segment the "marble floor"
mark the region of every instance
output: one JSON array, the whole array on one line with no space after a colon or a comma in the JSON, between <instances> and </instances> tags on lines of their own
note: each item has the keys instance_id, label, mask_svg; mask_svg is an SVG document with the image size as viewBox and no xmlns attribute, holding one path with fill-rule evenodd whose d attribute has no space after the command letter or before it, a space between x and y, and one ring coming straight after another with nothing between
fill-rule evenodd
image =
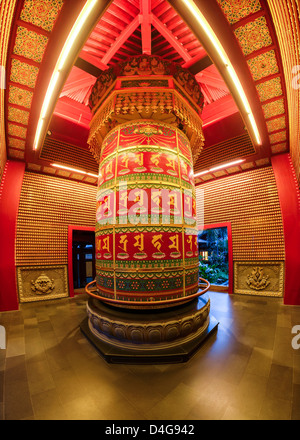
<instances>
[{"instance_id":1,"label":"marble floor","mask_svg":"<svg viewBox=\"0 0 300 440\"><path fill-rule=\"evenodd\" d=\"M238 295L210 292L212 314L219 322L218 330L204 344L188 363L171 365L109 365L99 355L81 333L79 325L85 316L86 294L78 295L74 298L22 304L19 311L0 313L0 325L5 326L7 339L6 349L0 349L0 420L154 420L300 420L300 349L292 348L292 327L300 324L300 307L284 306L281 299Z\"/></svg>"}]
</instances>

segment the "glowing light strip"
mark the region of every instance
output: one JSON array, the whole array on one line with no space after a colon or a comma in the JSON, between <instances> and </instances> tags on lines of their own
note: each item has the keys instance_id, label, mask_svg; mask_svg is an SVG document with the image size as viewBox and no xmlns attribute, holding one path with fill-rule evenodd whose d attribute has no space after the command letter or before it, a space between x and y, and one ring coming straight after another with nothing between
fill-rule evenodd
<instances>
[{"instance_id":1,"label":"glowing light strip","mask_svg":"<svg viewBox=\"0 0 300 440\"><path fill-rule=\"evenodd\" d=\"M211 168L208 170L203 171L194 175L194 177L197 177L208 173L213 172L217 170L223 169L237 164L241 163L245 161L244 159L240 159L238 160L224 164Z\"/></svg>"},{"instance_id":2,"label":"glowing light strip","mask_svg":"<svg viewBox=\"0 0 300 440\"><path fill-rule=\"evenodd\" d=\"M74 172L98 178L98 175L93 174L82 170L77 169L63 165L58 164L54 163L50 165L57 168L59 168Z\"/></svg>"},{"instance_id":3,"label":"glowing light strip","mask_svg":"<svg viewBox=\"0 0 300 440\"><path fill-rule=\"evenodd\" d=\"M45 127L44 125L50 103L57 85L59 77L64 68L69 54L76 42L76 39L85 23L87 19L90 15L92 11L98 0L87 0L87 1L76 20L67 38L59 57L50 80L46 94L44 100L41 111L39 120L37 126L35 137L33 145L33 148L35 151L38 147L42 132Z\"/></svg>"},{"instance_id":4,"label":"glowing light strip","mask_svg":"<svg viewBox=\"0 0 300 440\"><path fill-rule=\"evenodd\" d=\"M257 144L260 145L261 143L261 139L257 125L246 95L239 79L227 55L220 42L216 36L213 30L203 15L195 4L192 0L182 0L187 7L193 15L213 45L221 60L224 66L227 70L233 82L234 87L239 95L244 107L245 112L247 115L253 131Z\"/></svg>"}]
</instances>

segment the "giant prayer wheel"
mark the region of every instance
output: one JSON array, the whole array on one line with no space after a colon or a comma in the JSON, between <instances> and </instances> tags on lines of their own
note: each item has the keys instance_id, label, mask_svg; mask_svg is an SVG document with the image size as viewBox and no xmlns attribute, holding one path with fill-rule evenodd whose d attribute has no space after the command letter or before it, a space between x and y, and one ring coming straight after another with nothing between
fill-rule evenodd
<instances>
[{"instance_id":1,"label":"giant prayer wheel","mask_svg":"<svg viewBox=\"0 0 300 440\"><path fill-rule=\"evenodd\" d=\"M198 253L196 219L196 206L191 152L188 139L177 129L168 124L151 121L134 121L120 125L111 131L103 141L100 161L96 216L97 220L96 233L96 280L97 288L103 299L112 299L114 304L121 306L130 305L138 306L142 302L150 305L161 304L165 306L174 299L187 297L198 292Z\"/></svg>"},{"instance_id":2,"label":"giant prayer wheel","mask_svg":"<svg viewBox=\"0 0 300 440\"><path fill-rule=\"evenodd\" d=\"M192 74L178 65L154 56L142 55L130 59L106 71L97 79L90 96L90 105L93 115L88 143L99 165L99 173L96 206L96 280L85 289L90 296L88 304L88 322L85 333L90 332L92 338L100 343L100 353L111 347L132 353L136 351L142 356L154 350L161 354L165 350L193 341L206 332L209 324L209 299L205 299L198 285L198 275L199 261L197 235L195 190L193 172L193 164L201 152L204 140L201 117L203 98L198 84Z\"/></svg>"}]
</instances>

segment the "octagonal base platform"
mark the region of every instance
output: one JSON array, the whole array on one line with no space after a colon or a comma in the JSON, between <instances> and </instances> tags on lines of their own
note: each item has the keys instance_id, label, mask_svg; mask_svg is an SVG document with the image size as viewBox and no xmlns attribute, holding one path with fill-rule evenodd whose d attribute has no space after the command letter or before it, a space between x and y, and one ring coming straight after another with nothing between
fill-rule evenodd
<instances>
[{"instance_id":1,"label":"octagonal base platform","mask_svg":"<svg viewBox=\"0 0 300 440\"><path fill-rule=\"evenodd\" d=\"M153 364L182 363L188 361L196 352L204 341L217 330L218 322L209 314L210 308L210 302L207 295L203 295L196 299L183 305L163 310L149 310L141 312L134 310L124 310L110 306L94 298L89 298L87 305L87 317L82 321L80 328L85 336L108 363L123 364Z\"/></svg>"}]
</instances>

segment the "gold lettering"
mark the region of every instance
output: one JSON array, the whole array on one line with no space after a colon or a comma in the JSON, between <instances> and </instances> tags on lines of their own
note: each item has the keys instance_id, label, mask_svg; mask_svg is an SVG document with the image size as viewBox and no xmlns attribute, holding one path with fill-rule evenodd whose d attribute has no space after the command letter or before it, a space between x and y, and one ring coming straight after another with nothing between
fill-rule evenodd
<instances>
[{"instance_id":1,"label":"gold lettering","mask_svg":"<svg viewBox=\"0 0 300 440\"><path fill-rule=\"evenodd\" d=\"M139 153L141 154L136 154L135 162L140 166L143 166L143 153Z\"/></svg>"},{"instance_id":2,"label":"gold lettering","mask_svg":"<svg viewBox=\"0 0 300 440\"><path fill-rule=\"evenodd\" d=\"M178 206L177 195L170 195L169 198L170 196L170 201L167 203L171 206L172 205L174 209L177 209Z\"/></svg>"},{"instance_id":3,"label":"gold lettering","mask_svg":"<svg viewBox=\"0 0 300 440\"><path fill-rule=\"evenodd\" d=\"M137 247L138 248L140 252L144 251L144 235L142 234L140 234L136 236L135 239L134 247Z\"/></svg>"},{"instance_id":4,"label":"gold lettering","mask_svg":"<svg viewBox=\"0 0 300 440\"><path fill-rule=\"evenodd\" d=\"M121 192L120 194L119 201L120 205L122 205L125 209L127 206L127 192Z\"/></svg>"},{"instance_id":5,"label":"gold lettering","mask_svg":"<svg viewBox=\"0 0 300 440\"><path fill-rule=\"evenodd\" d=\"M168 158L167 166L173 169L174 171L175 169L175 159L173 159L169 157Z\"/></svg>"},{"instance_id":6,"label":"gold lettering","mask_svg":"<svg viewBox=\"0 0 300 440\"><path fill-rule=\"evenodd\" d=\"M154 203L155 204L158 206L162 205L161 204L161 199L160 194L161 196L161 190L154 190L154 188L151 192L151 199Z\"/></svg>"},{"instance_id":7,"label":"gold lettering","mask_svg":"<svg viewBox=\"0 0 300 440\"><path fill-rule=\"evenodd\" d=\"M144 200L144 190L140 190L135 193L136 197L134 201L139 203L142 207Z\"/></svg>"},{"instance_id":8,"label":"gold lettering","mask_svg":"<svg viewBox=\"0 0 300 440\"><path fill-rule=\"evenodd\" d=\"M189 210L190 212L191 206L191 199L188 197L185 198L185 203L186 203Z\"/></svg>"},{"instance_id":9,"label":"gold lettering","mask_svg":"<svg viewBox=\"0 0 300 440\"><path fill-rule=\"evenodd\" d=\"M187 172L187 164L185 162L181 161L181 165L183 169L183 174L185 174L186 176Z\"/></svg>"},{"instance_id":10,"label":"gold lettering","mask_svg":"<svg viewBox=\"0 0 300 440\"><path fill-rule=\"evenodd\" d=\"M122 163L124 167L128 168L128 166L129 156L128 158L125 154L121 160L121 164Z\"/></svg>"},{"instance_id":11,"label":"gold lettering","mask_svg":"<svg viewBox=\"0 0 300 440\"><path fill-rule=\"evenodd\" d=\"M178 235L173 235L175 236L171 236L170 239L172 243L173 244L169 245L169 249L176 249L176 251L179 251L179 240Z\"/></svg>"},{"instance_id":12,"label":"gold lettering","mask_svg":"<svg viewBox=\"0 0 300 440\"><path fill-rule=\"evenodd\" d=\"M124 235L121 235L119 243L119 247L124 251L122 252L127 252L127 242L128 244L127 234L122 234Z\"/></svg>"},{"instance_id":13,"label":"gold lettering","mask_svg":"<svg viewBox=\"0 0 300 440\"><path fill-rule=\"evenodd\" d=\"M190 235L187 240L187 242L190 246L190 250L192 251L193 243L192 244L193 238L193 237L194 236Z\"/></svg>"},{"instance_id":14,"label":"gold lettering","mask_svg":"<svg viewBox=\"0 0 300 440\"><path fill-rule=\"evenodd\" d=\"M110 173L112 173L112 164L114 163L110 162L111 163L107 164L105 169L107 174Z\"/></svg>"},{"instance_id":15,"label":"gold lettering","mask_svg":"<svg viewBox=\"0 0 300 440\"><path fill-rule=\"evenodd\" d=\"M107 252L110 252L109 245L109 237L107 237L103 239L103 244L104 242L103 246L103 250L107 250Z\"/></svg>"},{"instance_id":16,"label":"gold lettering","mask_svg":"<svg viewBox=\"0 0 300 440\"><path fill-rule=\"evenodd\" d=\"M162 234L158 234L160 235L154 235L152 239L152 243L155 248L160 252L162 244L161 245L162 238Z\"/></svg>"},{"instance_id":17,"label":"gold lettering","mask_svg":"<svg viewBox=\"0 0 300 440\"><path fill-rule=\"evenodd\" d=\"M151 162L156 166L160 165L159 164L159 162L160 154L152 154L151 158Z\"/></svg>"}]
</instances>

